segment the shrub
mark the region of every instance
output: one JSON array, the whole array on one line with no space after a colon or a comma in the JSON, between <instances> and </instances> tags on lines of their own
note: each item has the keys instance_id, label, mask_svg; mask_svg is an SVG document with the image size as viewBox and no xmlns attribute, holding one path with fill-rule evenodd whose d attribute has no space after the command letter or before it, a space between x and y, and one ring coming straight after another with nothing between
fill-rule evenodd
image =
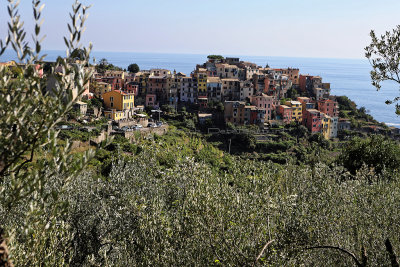
<instances>
[{"instance_id":1,"label":"shrub","mask_svg":"<svg viewBox=\"0 0 400 267\"><path fill-rule=\"evenodd\" d=\"M339 162L353 174L354 174L365 165L370 168L374 168L377 173L381 173L385 169L392 171L398 171L400 167L400 148L398 143L389 140L379 135L373 135L371 138L361 139L356 137L351 140L343 150L341 156L340 154Z\"/></svg>"}]
</instances>

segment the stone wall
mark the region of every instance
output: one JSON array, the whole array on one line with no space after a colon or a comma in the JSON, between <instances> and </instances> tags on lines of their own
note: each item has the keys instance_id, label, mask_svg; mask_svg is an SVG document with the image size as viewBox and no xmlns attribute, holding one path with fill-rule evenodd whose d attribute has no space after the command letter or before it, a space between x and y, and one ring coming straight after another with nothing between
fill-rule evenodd
<instances>
[{"instance_id":1,"label":"stone wall","mask_svg":"<svg viewBox=\"0 0 400 267\"><path fill-rule=\"evenodd\" d=\"M137 136L137 133L140 133L141 137L147 138L148 137L154 135L152 134L163 135L168 132L168 125L162 125L161 127L153 128L145 127L147 128L142 128L142 129L130 132L126 132L124 133L124 137L128 139L135 139L135 136Z\"/></svg>"}]
</instances>

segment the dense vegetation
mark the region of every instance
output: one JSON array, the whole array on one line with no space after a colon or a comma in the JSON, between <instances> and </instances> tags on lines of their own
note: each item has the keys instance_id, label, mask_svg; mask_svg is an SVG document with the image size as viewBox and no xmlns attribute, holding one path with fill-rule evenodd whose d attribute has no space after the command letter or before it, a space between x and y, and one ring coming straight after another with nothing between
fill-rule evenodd
<instances>
[{"instance_id":1,"label":"dense vegetation","mask_svg":"<svg viewBox=\"0 0 400 267\"><path fill-rule=\"evenodd\" d=\"M350 266L355 263L350 256L335 250L308 249L312 247L327 245L340 247L354 253L360 262L365 248L368 266L386 266L390 259L385 247L385 239L389 239L395 248L399 248L398 237L399 226L396 222L400 220L395 204L400 200L400 181L397 174L384 170L377 174L365 164L354 176L340 165L323 163L323 158L308 165L298 165L291 161L281 164L250 159L225 153L199 137L187 134L173 128L164 136L154 136L153 140L138 139L135 145L119 136L96 155L85 172L78 177L54 198L49 198L39 212L29 211L28 200L22 202L7 216L1 219L1 224L13 230L14 236L10 245L16 263L23 266L32 262L43 262L43 252L48 256L43 263L81 265L173 265L186 266L231 265L240 266L253 265L260 254L256 264L270 266ZM47 214L56 203L64 203L65 207L57 217L57 227L44 231L39 225L48 223ZM54 192L63 180L61 175L54 175L42 189L46 192ZM25 224L35 222L41 222L27 233L23 231Z\"/></svg>"},{"instance_id":2,"label":"dense vegetation","mask_svg":"<svg viewBox=\"0 0 400 267\"><path fill-rule=\"evenodd\" d=\"M138 133L131 141L120 136L106 141L94 151L86 146L87 151L72 151L68 139L81 139L87 136L84 132L71 131L71 135L60 133L57 128L71 111L74 102L69 91L60 89L77 87L80 94L90 74L79 67L68 63L76 59L72 52L81 47L79 42L87 8L76 2L71 15L70 39L65 39L68 50L66 59L58 58L55 66L63 67L66 73L71 75L71 80L55 75L55 68L46 69L44 79L54 76L58 86L48 93L33 64L40 52L40 41L35 42L36 50L23 45L25 35L20 22L16 2L10 1L11 26L8 39L22 61L26 60L29 64L17 67L14 72L0 66L0 74L11 79L0 79L0 122L1 126L0 195L0 226L5 229L0 231L0 265L5 265L9 259L18 266L257 266L398 266L400 219L398 208L400 201L399 144L382 136L371 136L361 140L356 138L344 144L326 141L319 135L309 135L302 126L292 125L276 128L277 132L264 141L257 140L256 135L228 125L229 132L217 136L194 132L198 124L196 117L184 110L168 117L176 126L170 125L168 133L162 136L154 135L146 138ZM41 11L40 1L33 1L35 20L39 23ZM90 50L82 48L79 58L86 66ZM0 42L0 55L5 50ZM36 29L36 38L41 31Z\"/></svg>"},{"instance_id":3,"label":"dense vegetation","mask_svg":"<svg viewBox=\"0 0 400 267\"><path fill-rule=\"evenodd\" d=\"M218 60L222 60L225 58L221 55L208 55L207 58L209 59Z\"/></svg>"}]
</instances>

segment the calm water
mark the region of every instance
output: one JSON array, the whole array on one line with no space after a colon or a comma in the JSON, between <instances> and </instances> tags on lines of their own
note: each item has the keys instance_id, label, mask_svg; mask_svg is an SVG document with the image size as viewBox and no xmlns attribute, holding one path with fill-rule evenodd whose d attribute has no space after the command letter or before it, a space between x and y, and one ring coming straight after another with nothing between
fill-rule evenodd
<instances>
[{"instance_id":1,"label":"calm water","mask_svg":"<svg viewBox=\"0 0 400 267\"><path fill-rule=\"evenodd\" d=\"M375 119L393 126L400 127L400 117L396 115L394 106L386 105L385 101L399 95L399 87L395 84L385 84L381 90L377 91L371 84L369 74L371 68L367 60L359 59L331 59L309 58L269 57L229 55L240 57L241 60L248 61L264 66L268 63L270 67L277 68L293 67L300 68L300 73L305 74L318 75L322 77L324 82L331 82L332 94L337 95L345 95L354 101L359 107L364 106ZM147 53L97 52L93 52L92 55L98 61L104 57L112 64L125 68L132 63L137 63L141 69L162 68L174 70L188 74L195 68L196 64L201 64L207 60L206 55L188 54L169 54ZM64 55L66 52L58 51L47 51L47 60L53 60L59 55ZM15 59L15 55L7 51L0 59L0 61L4 61Z\"/></svg>"}]
</instances>

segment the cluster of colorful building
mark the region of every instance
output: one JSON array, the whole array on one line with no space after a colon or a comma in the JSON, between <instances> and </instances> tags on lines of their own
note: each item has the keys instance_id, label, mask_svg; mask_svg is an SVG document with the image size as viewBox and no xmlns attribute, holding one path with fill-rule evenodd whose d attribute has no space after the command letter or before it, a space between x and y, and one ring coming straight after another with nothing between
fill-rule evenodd
<instances>
[{"instance_id":1,"label":"cluster of colorful building","mask_svg":"<svg viewBox=\"0 0 400 267\"><path fill-rule=\"evenodd\" d=\"M107 118L118 120L132 117L136 106L149 106L157 108L165 104L174 106L197 105L200 110L207 108L210 103L220 102L224 103L224 113L225 121L238 125L246 125L255 124L260 125L277 123L284 124L294 122L303 124L313 133L322 133L325 138L336 138L339 127L339 109L335 97L330 95L330 83L322 83L322 78L318 76L301 75L296 68L277 69L257 66L256 64L242 61L238 58L226 58L224 59L210 59L202 65L197 65L194 71L188 76L180 72L163 69L154 69L142 71L134 74L121 71L106 71L102 73L95 73L91 82L90 93L104 99L106 107L104 113ZM285 101L288 91L293 88L307 97L299 97L295 100Z\"/></svg>"},{"instance_id":2,"label":"cluster of colorful building","mask_svg":"<svg viewBox=\"0 0 400 267\"><path fill-rule=\"evenodd\" d=\"M326 139L337 137L338 129L343 129L349 126L347 121L342 126L339 117L339 109L335 96L330 95L330 83L322 83L322 78L318 76L302 75L297 68L276 69L268 67L260 67L253 63L241 61L237 58L224 58L222 59L210 59L202 65L197 65L194 71L188 76L180 72L163 69L154 69L141 71L137 73L110 70L102 72L95 72L89 84L85 85L85 90L83 97L90 98L95 97L102 98L105 106L103 114L106 118L117 121L135 118L137 109L146 106L157 108L167 104L177 108L185 105L196 106L200 113L208 108L211 103L221 102L224 106L224 116L225 122L237 125L261 125L286 124L294 122L306 126L311 133L322 133ZM288 91L294 88L304 96L293 100L287 98ZM85 103L78 101L77 105L80 110L86 110ZM209 116L200 116L205 119Z\"/></svg>"}]
</instances>

